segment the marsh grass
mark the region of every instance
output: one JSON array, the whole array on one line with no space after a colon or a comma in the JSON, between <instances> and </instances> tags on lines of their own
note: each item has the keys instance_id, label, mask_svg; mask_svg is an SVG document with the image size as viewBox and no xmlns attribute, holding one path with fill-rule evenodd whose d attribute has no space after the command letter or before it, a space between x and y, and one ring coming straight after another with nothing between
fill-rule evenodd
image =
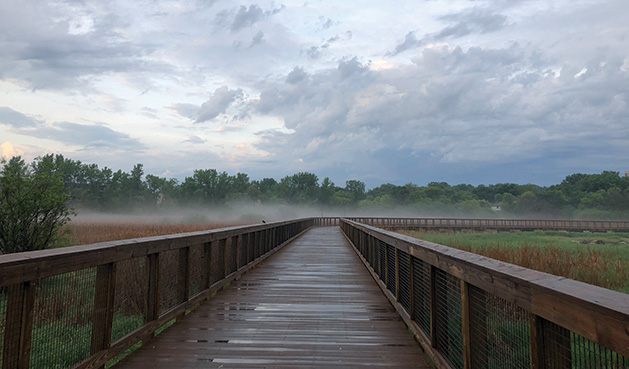
<instances>
[{"instance_id":1,"label":"marsh grass","mask_svg":"<svg viewBox=\"0 0 629 369\"><path fill-rule=\"evenodd\" d=\"M407 231L399 231L401 233L424 240L476 253L491 258L532 269L622 292L629 293L629 233L606 233L543 231L521 232L501 232Z\"/></svg>"},{"instance_id":2,"label":"marsh grass","mask_svg":"<svg viewBox=\"0 0 629 369\"><path fill-rule=\"evenodd\" d=\"M66 243L60 246L79 245L135 238L156 236L215 229L245 224L243 223L228 222L222 223L140 223L90 222L72 222L66 226L68 233Z\"/></svg>"}]
</instances>

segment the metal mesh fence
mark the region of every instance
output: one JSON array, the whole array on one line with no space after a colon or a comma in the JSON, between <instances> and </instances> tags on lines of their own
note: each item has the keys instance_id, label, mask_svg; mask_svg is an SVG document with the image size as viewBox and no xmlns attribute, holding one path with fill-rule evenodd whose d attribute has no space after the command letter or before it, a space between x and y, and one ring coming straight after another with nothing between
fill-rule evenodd
<instances>
[{"instance_id":1,"label":"metal mesh fence","mask_svg":"<svg viewBox=\"0 0 629 369\"><path fill-rule=\"evenodd\" d=\"M33 318L33 325L31 345L30 368L69 368L90 356L90 352L93 314L94 309L95 281L96 273L95 268L90 268L53 276L42 279L37 286Z\"/></svg>"},{"instance_id":2,"label":"metal mesh fence","mask_svg":"<svg viewBox=\"0 0 629 369\"><path fill-rule=\"evenodd\" d=\"M390 245L386 245L387 261L387 286L388 290L395 294L396 287L395 260L395 248Z\"/></svg>"},{"instance_id":3,"label":"metal mesh fence","mask_svg":"<svg viewBox=\"0 0 629 369\"><path fill-rule=\"evenodd\" d=\"M530 356L530 323L529 314L523 309L503 299L470 285L469 290L470 328L471 353L472 367L481 368L511 368L515 369L530 368L531 363Z\"/></svg>"},{"instance_id":4,"label":"metal mesh fence","mask_svg":"<svg viewBox=\"0 0 629 369\"><path fill-rule=\"evenodd\" d=\"M225 268L224 270L225 265L224 252L226 240L222 238L222 240L212 242L210 250L210 280L212 285L222 279L224 276Z\"/></svg>"},{"instance_id":5,"label":"metal mesh fence","mask_svg":"<svg viewBox=\"0 0 629 369\"><path fill-rule=\"evenodd\" d=\"M379 247L379 274L380 278L384 283L386 280L386 245L383 241L378 241Z\"/></svg>"},{"instance_id":6,"label":"metal mesh fence","mask_svg":"<svg viewBox=\"0 0 629 369\"><path fill-rule=\"evenodd\" d=\"M171 250L160 253L159 262L159 309L160 315L169 310L178 304L179 280L180 273L179 272L179 250Z\"/></svg>"},{"instance_id":7,"label":"metal mesh fence","mask_svg":"<svg viewBox=\"0 0 629 369\"><path fill-rule=\"evenodd\" d=\"M550 369L564 369L568 368L575 369L624 369L629 368L629 358L625 357L602 346L597 344L586 338L548 321L542 320L543 339L543 352L545 368Z\"/></svg>"},{"instance_id":8,"label":"metal mesh fence","mask_svg":"<svg viewBox=\"0 0 629 369\"><path fill-rule=\"evenodd\" d=\"M572 354L571 356L573 369L608 369L629 368L629 358L619 354L593 342L587 338L571 332L571 340Z\"/></svg>"},{"instance_id":9,"label":"metal mesh fence","mask_svg":"<svg viewBox=\"0 0 629 369\"><path fill-rule=\"evenodd\" d=\"M457 278L437 268L435 272L436 324L436 347L451 365L454 369L463 369L463 350L462 327L460 280Z\"/></svg>"},{"instance_id":10,"label":"metal mesh fence","mask_svg":"<svg viewBox=\"0 0 629 369\"><path fill-rule=\"evenodd\" d=\"M112 331L112 342L115 342L129 333L142 326L148 297L148 261L146 257L140 257L121 261L116 263L116 275L114 305L114 311Z\"/></svg>"},{"instance_id":11,"label":"metal mesh fence","mask_svg":"<svg viewBox=\"0 0 629 369\"><path fill-rule=\"evenodd\" d=\"M209 248L209 244L200 244L191 246L189 251L190 255L190 276L189 297L195 296L204 290L207 286L209 274L209 266L208 262Z\"/></svg>"},{"instance_id":12,"label":"metal mesh fence","mask_svg":"<svg viewBox=\"0 0 629 369\"><path fill-rule=\"evenodd\" d=\"M430 265L419 259L412 257L413 271L413 295L414 319L420 328L428 338L430 335L430 314L431 310L430 291Z\"/></svg>"},{"instance_id":13,"label":"metal mesh fence","mask_svg":"<svg viewBox=\"0 0 629 369\"><path fill-rule=\"evenodd\" d=\"M410 267L409 255L406 253L398 250L398 258L399 280L399 297L398 299L401 305L403 306L407 313L410 313L411 299Z\"/></svg>"}]
</instances>

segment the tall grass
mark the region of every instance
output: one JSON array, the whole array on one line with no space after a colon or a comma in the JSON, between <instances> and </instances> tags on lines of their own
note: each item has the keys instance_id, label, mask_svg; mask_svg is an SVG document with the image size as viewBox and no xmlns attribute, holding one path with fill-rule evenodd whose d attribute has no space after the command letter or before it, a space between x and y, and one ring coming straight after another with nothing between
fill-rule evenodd
<instances>
[{"instance_id":1,"label":"tall grass","mask_svg":"<svg viewBox=\"0 0 629 369\"><path fill-rule=\"evenodd\" d=\"M226 222L224 223L177 223L171 224L163 223L123 223L101 222L72 222L66 226L69 233L67 245L78 245L135 238L165 235L172 234L208 230L238 225L243 223Z\"/></svg>"},{"instance_id":2,"label":"tall grass","mask_svg":"<svg viewBox=\"0 0 629 369\"><path fill-rule=\"evenodd\" d=\"M556 232L550 231L486 233L474 232L401 231L401 233L424 240L441 244L476 253L491 258L532 269L576 280L629 294L629 233Z\"/></svg>"}]
</instances>

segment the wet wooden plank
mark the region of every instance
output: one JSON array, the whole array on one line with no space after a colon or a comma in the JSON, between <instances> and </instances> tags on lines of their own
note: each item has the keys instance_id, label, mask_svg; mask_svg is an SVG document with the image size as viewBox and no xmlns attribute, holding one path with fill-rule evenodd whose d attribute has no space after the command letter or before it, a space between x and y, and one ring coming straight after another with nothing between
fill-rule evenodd
<instances>
[{"instance_id":1,"label":"wet wooden plank","mask_svg":"<svg viewBox=\"0 0 629 369\"><path fill-rule=\"evenodd\" d=\"M379 289L337 227L312 229L202 306L178 322L122 361L114 368L287 368L356 367L369 366L399 368L430 368L419 346L414 340L401 319Z\"/></svg>"}]
</instances>

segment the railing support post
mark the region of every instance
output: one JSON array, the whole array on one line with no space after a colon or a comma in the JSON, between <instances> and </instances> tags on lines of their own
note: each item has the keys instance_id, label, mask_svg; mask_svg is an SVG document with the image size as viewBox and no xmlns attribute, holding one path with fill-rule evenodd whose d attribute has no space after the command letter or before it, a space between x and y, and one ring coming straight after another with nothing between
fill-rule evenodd
<instances>
[{"instance_id":1,"label":"railing support post","mask_svg":"<svg viewBox=\"0 0 629 369\"><path fill-rule=\"evenodd\" d=\"M543 343L542 324L541 319L538 315L530 314L530 347L531 369L545 369L545 365L543 358Z\"/></svg>"},{"instance_id":2,"label":"railing support post","mask_svg":"<svg viewBox=\"0 0 629 369\"><path fill-rule=\"evenodd\" d=\"M460 281L461 295L462 321L463 355L463 361L464 369L471 369L471 332L469 291L469 287L468 283L463 280Z\"/></svg>"},{"instance_id":3,"label":"railing support post","mask_svg":"<svg viewBox=\"0 0 629 369\"><path fill-rule=\"evenodd\" d=\"M436 268L432 264L430 267L430 334L431 345L434 349L437 344L437 307L436 284Z\"/></svg>"},{"instance_id":4,"label":"railing support post","mask_svg":"<svg viewBox=\"0 0 629 369\"><path fill-rule=\"evenodd\" d=\"M102 350L108 349L111 344L111 340L113 320L116 273L116 267L115 263L109 263L97 267L95 286L94 311L94 319L92 325L92 329L91 348L90 353L93 355Z\"/></svg>"},{"instance_id":5,"label":"railing support post","mask_svg":"<svg viewBox=\"0 0 629 369\"><path fill-rule=\"evenodd\" d=\"M148 298L144 319L145 324L151 321L157 320L159 317L159 286L160 282L159 273L159 264L160 254L157 253L147 255L148 263L148 293L147 300ZM143 344L149 341L155 333L151 332L142 337Z\"/></svg>"},{"instance_id":6,"label":"railing support post","mask_svg":"<svg viewBox=\"0 0 629 369\"><path fill-rule=\"evenodd\" d=\"M3 345L2 362L2 368L8 368L28 369L30 364L31 339L32 335L33 315L36 285L33 281L26 282L8 286L8 292L5 333Z\"/></svg>"}]
</instances>

